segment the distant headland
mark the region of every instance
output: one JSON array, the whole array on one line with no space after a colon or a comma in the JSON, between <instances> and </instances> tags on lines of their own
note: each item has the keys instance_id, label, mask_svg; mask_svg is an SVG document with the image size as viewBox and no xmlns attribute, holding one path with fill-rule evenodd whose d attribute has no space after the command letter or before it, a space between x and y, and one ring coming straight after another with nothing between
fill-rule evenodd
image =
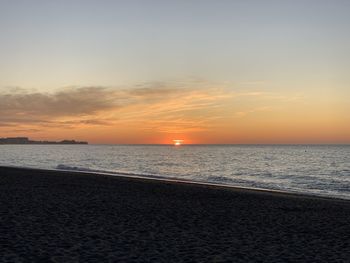
<instances>
[{"instance_id":1,"label":"distant headland","mask_svg":"<svg viewBox=\"0 0 350 263\"><path fill-rule=\"evenodd\" d=\"M29 138L25 137L11 137L7 138L0 138L0 144L88 144L88 142L83 141L67 140L57 141L59 142L53 141L40 141L30 140Z\"/></svg>"}]
</instances>

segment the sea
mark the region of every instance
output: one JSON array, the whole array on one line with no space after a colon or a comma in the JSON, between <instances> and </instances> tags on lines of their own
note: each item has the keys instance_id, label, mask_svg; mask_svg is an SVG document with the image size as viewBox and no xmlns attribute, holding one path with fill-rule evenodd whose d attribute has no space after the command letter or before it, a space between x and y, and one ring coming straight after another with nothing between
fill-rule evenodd
<instances>
[{"instance_id":1,"label":"sea","mask_svg":"<svg viewBox=\"0 0 350 263\"><path fill-rule=\"evenodd\" d=\"M247 188L262 189L304 194L346 199L350 199L350 145L183 145L179 146L169 145L0 145L0 166L22 167L59 170L78 171L93 173L109 174L115 176L124 175L160 179L166 179L225 185Z\"/></svg>"}]
</instances>

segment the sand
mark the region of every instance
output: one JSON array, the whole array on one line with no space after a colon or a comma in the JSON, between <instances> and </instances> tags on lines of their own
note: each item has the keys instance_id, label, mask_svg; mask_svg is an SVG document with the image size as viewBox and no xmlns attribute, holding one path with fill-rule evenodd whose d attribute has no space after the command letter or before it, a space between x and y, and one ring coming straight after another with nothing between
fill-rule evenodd
<instances>
[{"instance_id":1,"label":"sand","mask_svg":"<svg viewBox=\"0 0 350 263\"><path fill-rule=\"evenodd\" d=\"M199 262L350 262L350 202L341 200L229 188L118 177L62 172L7 168L0 168L0 262Z\"/></svg>"}]
</instances>

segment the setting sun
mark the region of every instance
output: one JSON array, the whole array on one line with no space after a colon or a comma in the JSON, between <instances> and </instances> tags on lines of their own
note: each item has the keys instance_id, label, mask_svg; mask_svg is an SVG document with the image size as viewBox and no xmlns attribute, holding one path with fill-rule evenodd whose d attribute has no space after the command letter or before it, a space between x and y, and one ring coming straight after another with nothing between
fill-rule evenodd
<instances>
[{"instance_id":1,"label":"setting sun","mask_svg":"<svg viewBox=\"0 0 350 263\"><path fill-rule=\"evenodd\" d=\"M182 145L184 140L180 140L176 139L177 140L173 140L175 146L178 146Z\"/></svg>"}]
</instances>

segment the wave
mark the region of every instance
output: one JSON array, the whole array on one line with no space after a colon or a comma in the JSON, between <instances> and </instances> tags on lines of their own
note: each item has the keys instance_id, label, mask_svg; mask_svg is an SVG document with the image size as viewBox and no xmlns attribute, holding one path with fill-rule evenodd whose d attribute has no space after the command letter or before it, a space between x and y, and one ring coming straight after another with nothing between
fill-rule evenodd
<instances>
[{"instance_id":1,"label":"wave","mask_svg":"<svg viewBox=\"0 0 350 263\"><path fill-rule=\"evenodd\" d=\"M138 172L120 171L103 170L99 169L94 169L83 167L74 166L70 166L62 164L58 164L55 169L59 170L68 171L84 172L89 173L96 173L112 175L124 175L138 177L155 178L164 179L168 179L169 177L152 174L147 174Z\"/></svg>"},{"instance_id":2,"label":"wave","mask_svg":"<svg viewBox=\"0 0 350 263\"><path fill-rule=\"evenodd\" d=\"M270 187L259 187L258 183L257 185L251 184L252 185L247 184L247 181L243 180L236 180L222 176L212 176L208 178L200 180L191 179L187 178L182 178L171 176L163 176L151 174L147 174L139 172L134 172L114 171L97 169L85 168L87 167L70 166L62 164L58 164L55 169L57 170L73 172L94 173L105 175L118 176L126 176L138 178L144 178L181 182L200 184L214 185L218 186L237 187L245 189L251 189L267 191L271 191L284 192L283 189L274 188ZM291 193L294 191L288 191Z\"/></svg>"},{"instance_id":3,"label":"wave","mask_svg":"<svg viewBox=\"0 0 350 263\"><path fill-rule=\"evenodd\" d=\"M281 181L266 181L266 177L264 180L256 180L260 177L253 178L241 177L232 178L225 176L216 176L212 175L207 177L193 178L195 177L186 177L170 175L161 175L139 172L121 171L98 169L93 169L85 167L73 166L63 164L59 164L54 168L57 170L90 173L94 173L115 176L124 176L147 179L153 179L173 181L204 184L210 184L234 187L273 191L277 191L293 193L305 194L328 197L335 197L343 199L350 199L348 193L350 188L346 185L335 184L337 185L330 184L329 180L323 178L322 182L310 182L310 184L303 183L308 187L300 187L299 185L281 184ZM323 181L324 186L328 186L328 188L320 186ZM333 185L332 189L329 185Z\"/></svg>"}]
</instances>

